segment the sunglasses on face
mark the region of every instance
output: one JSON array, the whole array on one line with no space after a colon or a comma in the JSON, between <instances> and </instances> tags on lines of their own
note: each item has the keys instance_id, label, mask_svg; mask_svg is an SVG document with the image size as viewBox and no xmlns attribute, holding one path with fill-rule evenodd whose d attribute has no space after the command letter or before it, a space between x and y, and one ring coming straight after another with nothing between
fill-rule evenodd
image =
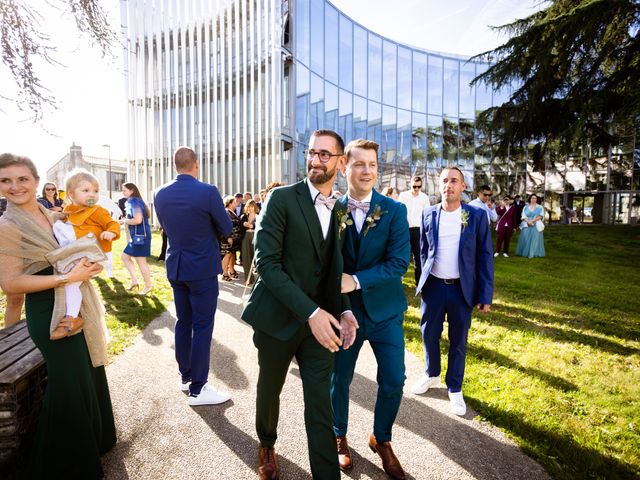
<instances>
[{"instance_id":1,"label":"sunglasses on face","mask_svg":"<svg viewBox=\"0 0 640 480\"><path fill-rule=\"evenodd\" d=\"M413 185L413 187L411 188L416 189L421 189L422 187L422 185Z\"/></svg>"},{"instance_id":2,"label":"sunglasses on face","mask_svg":"<svg viewBox=\"0 0 640 480\"><path fill-rule=\"evenodd\" d=\"M46 187L45 190L48 191L56 191L56 188L54 188Z\"/></svg>"}]
</instances>

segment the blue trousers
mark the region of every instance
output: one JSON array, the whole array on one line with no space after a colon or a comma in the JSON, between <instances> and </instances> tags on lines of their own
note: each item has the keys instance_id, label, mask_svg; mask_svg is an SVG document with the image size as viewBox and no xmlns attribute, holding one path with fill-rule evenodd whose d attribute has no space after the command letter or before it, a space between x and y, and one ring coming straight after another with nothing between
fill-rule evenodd
<instances>
[{"instance_id":1,"label":"blue trousers","mask_svg":"<svg viewBox=\"0 0 640 480\"><path fill-rule=\"evenodd\" d=\"M427 280L421 292L422 299L421 306L421 328L425 358L426 374L431 377L439 376L441 372L440 343L444 320L446 315L448 324L448 333L450 344L448 355L448 366L445 381L449 391L453 393L461 391L464 374L468 333L471 323L472 308L465 301L460 284L446 284L431 275Z\"/></svg>"},{"instance_id":2,"label":"blue trousers","mask_svg":"<svg viewBox=\"0 0 640 480\"><path fill-rule=\"evenodd\" d=\"M207 381L209 372L211 343L214 323L214 319L219 291L217 277L207 279L190 281L170 280L174 295L177 317L175 328L175 356L183 382L191 381L190 390L191 394L197 395Z\"/></svg>"},{"instance_id":3,"label":"blue trousers","mask_svg":"<svg viewBox=\"0 0 640 480\"><path fill-rule=\"evenodd\" d=\"M349 390L359 352L365 340L369 341L377 361L378 366L377 377L378 389L374 412L374 422L373 433L378 442L392 441L392 427L400 406L405 378L404 349L404 336L402 325L404 314L402 313L382 323L374 323L366 312L358 295L352 295L352 310L358 321L359 327L354 344L347 351L341 348L336 355L334 369L331 381L331 398L334 415L334 431L336 435L347 435L349 404Z\"/></svg>"}]
</instances>

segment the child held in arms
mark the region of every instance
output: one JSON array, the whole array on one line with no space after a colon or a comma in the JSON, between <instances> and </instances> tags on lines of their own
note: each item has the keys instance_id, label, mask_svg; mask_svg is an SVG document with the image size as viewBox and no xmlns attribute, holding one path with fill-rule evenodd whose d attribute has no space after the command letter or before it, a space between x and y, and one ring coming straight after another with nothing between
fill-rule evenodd
<instances>
[{"instance_id":1,"label":"child held in arms","mask_svg":"<svg viewBox=\"0 0 640 480\"><path fill-rule=\"evenodd\" d=\"M101 249L108 256L112 249L112 242L120 237L120 224L114 220L106 209L97 204L99 197L99 184L96 178L87 171L80 169L75 169L68 173L65 182L67 204L62 211L66 216L66 220L56 221L53 226L54 234L62 248L69 245L80 238L91 235L95 236ZM80 288L81 282L75 282L65 285L66 310L65 318L72 321L72 327L52 326L51 340L57 340L78 333L82 327L84 322L79 316L82 300L82 294Z\"/></svg>"}]
</instances>

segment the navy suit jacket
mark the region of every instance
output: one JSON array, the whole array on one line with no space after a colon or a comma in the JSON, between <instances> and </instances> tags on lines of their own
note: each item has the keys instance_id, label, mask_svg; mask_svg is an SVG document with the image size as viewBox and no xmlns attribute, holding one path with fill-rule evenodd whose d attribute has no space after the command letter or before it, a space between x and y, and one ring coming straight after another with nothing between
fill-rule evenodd
<instances>
[{"instance_id":1,"label":"navy suit jacket","mask_svg":"<svg viewBox=\"0 0 640 480\"><path fill-rule=\"evenodd\" d=\"M465 300L470 307L480 304L491 304L494 286L493 251L489 223L485 211L462 203L462 210L468 212L468 220L466 228L461 225L461 232L458 259L458 265L460 276L460 283ZM421 262L423 266L421 277L418 284L417 293L420 293L432 269L438 245L438 227L442 209L440 204L425 208L422 215L421 232Z\"/></svg>"},{"instance_id":2,"label":"navy suit jacket","mask_svg":"<svg viewBox=\"0 0 640 480\"><path fill-rule=\"evenodd\" d=\"M214 277L221 272L221 260L219 250L218 237L231 235L232 224L223 204L220 194L215 186L201 182L191 175L179 174L174 180L156 190L154 194L154 207L159 221L168 238L168 248L165 261L168 279L183 281L201 280Z\"/></svg>"},{"instance_id":3,"label":"navy suit jacket","mask_svg":"<svg viewBox=\"0 0 640 480\"><path fill-rule=\"evenodd\" d=\"M341 234L343 245L344 272L356 275L360 284L363 304L369 317L375 322L381 322L397 316L408 309L402 282L403 277L408 269L410 254L409 229L406 206L373 190L368 216L372 214L378 205L382 213L374 228L369 228L366 234L367 222L364 222L359 234L354 224L345 228ZM347 213L348 196L344 195L338 201L334 208ZM359 238L360 244L358 249L355 245ZM349 297L357 293L351 292Z\"/></svg>"}]
</instances>

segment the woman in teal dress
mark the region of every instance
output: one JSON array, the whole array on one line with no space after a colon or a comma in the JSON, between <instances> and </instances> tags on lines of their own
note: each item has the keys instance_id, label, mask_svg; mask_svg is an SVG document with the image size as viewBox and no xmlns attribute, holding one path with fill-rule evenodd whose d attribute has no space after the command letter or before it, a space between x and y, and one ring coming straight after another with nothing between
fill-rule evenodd
<instances>
[{"instance_id":1,"label":"woman in teal dress","mask_svg":"<svg viewBox=\"0 0 640 480\"><path fill-rule=\"evenodd\" d=\"M537 204L538 198L534 193L529 197L529 202L524 208L522 214L520 228L521 230L516 251L516 255L531 258L545 256L544 241L543 232L538 229L540 224L536 225L536 222L540 222L543 226L544 212L543 207Z\"/></svg>"},{"instance_id":2,"label":"woman in teal dress","mask_svg":"<svg viewBox=\"0 0 640 480\"><path fill-rule=\"evenodd\" d=\"M0 219L0 287L8 293L25 293L27 325L31 338L44 357L47 367L48 379L35 437L27 467L27 477L35 479L98 479L104 477L100 457L116 443L116 435L110 397L104 366L106 359L106 342L103 310L89 280L101 270L101 265L80 261L67 275L56 274L43 255L59 247L52 233L53 214L36 201L36 191L39 179L34 164L27 158L4 153L0 157L0 194L8 199L7 211ZM64 316L64 284L77 281L82 282L83 294L82 315L85 323L83 331L55 341L50 340L50 327L52 316Z\"/></svg>"}]
</instances>

